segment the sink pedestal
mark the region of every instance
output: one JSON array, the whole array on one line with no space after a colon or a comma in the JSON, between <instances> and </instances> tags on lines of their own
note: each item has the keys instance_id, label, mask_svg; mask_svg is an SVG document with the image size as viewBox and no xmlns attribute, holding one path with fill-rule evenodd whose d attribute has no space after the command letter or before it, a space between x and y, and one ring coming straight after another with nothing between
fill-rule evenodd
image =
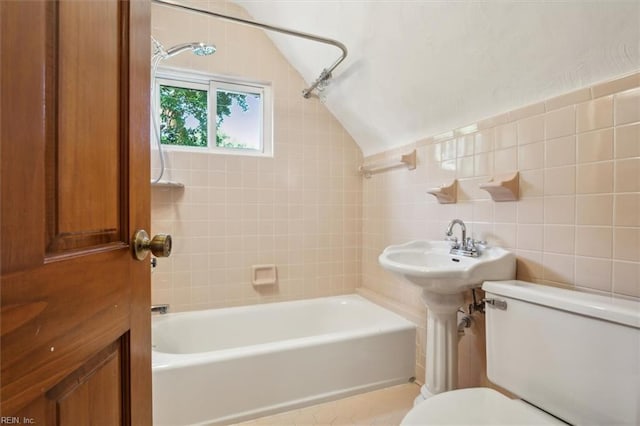
<instances>
[{"instance_id":1,"label":"sink pedestal","mask_svg":"<svg viewBox=\"0 0 640 426\"><path fill-rule=\"evenodd\" d=\"M423 289L422 297L427 309L425 385L421 387L421 394L416 399L416 403L436 394L455 389L457 385L458 371L458 347L457 314L459 307L463 305L464 301L463 293L447 294L439 294Z\"/></svg>"}]
</instances>

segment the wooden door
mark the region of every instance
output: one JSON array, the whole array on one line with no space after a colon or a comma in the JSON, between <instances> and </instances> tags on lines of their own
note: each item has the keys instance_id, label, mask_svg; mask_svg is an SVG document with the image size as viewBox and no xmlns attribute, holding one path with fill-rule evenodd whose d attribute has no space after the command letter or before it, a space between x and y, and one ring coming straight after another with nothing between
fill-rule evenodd
<instances>
[{"instance_id":1,"label":"wooden door","mask_svg":"<svg viewBox=\"0 0 640 426\"><path fill-rule=\"evenodd\" d=\"M134 261L129 244L135 229L149 229L149 116L150 6L147 0L31 0L27 1L0 1L1 45L1 220L1 321L0 422L45 425L151 425L150 322L150 260Z\"/></svg>"}]
</instances>

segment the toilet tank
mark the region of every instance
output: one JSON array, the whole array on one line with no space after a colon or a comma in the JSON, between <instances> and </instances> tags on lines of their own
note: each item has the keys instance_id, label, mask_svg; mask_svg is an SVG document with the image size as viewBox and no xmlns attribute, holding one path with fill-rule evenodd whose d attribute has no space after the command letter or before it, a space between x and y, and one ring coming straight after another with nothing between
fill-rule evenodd
<instances>
[{"instance_id":1,"label":"toilet tank","mask_svg":"<svg viewBox=\"0 0 640 426\"><path fill-rule=\"evenodd\" d=\"M640 425L640 301L568 290L518 281L488 282L482 284L487 298L506 303L506 308L499 303L486 305L487 375L492 382L512 392L522 399L569 423L577 425Z\"/></svg>"}]
</instances>

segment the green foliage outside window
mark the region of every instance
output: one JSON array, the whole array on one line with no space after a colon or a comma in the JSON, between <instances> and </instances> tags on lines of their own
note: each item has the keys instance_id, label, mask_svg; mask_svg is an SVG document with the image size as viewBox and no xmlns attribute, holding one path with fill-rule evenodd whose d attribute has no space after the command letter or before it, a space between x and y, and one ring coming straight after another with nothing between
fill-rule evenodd
<instances>
[{"instance_id":1,"label":"green foliage outside window","mask_svg":"<svg viewBox=\"0 0 640 426\"><path fill-rule=\"evenodd\" d=\"M224 121L224 117L229 117L231 113L231 106L234 100L235 100L240 108L245 112L249 109L248 105L246 101L246 95L218 90L217 93L217 111L216 126L217 130L216 135L216 146L228 148L246 148L245 144L230 142L230 137L221 130L221 125Z\"/></svg>"},{"instance_id":2,"label":"green foliage outside window","mask_svg":"<svg viewBox=\"0 0 640 426\"><path fill-rule=\"evenodd\" d=\"M183 88L161 85L160 90L160 127L161 143L174 145L203 147L207 147L207 91L187 88Z\"/></svg>"},{"instance_id":3,"label":"green foliage outside window","mask_svg":"<svg viewBox=\"0 0 640 426\"><path fill-rule=\"evenodd\" d=\"M207 121L208 109L207 90L202 90L160 85L160 131L161 143L165 144L198 147L207 147L207 138L208 130ZM246 101L247 95L217 90L216 146L230 148L246 148L244 144L231 142L229 136L219 130L224 118L230 116L232 103L235 101L242 110L246 112L249 107Z\"/></svg>"}]
</instances>

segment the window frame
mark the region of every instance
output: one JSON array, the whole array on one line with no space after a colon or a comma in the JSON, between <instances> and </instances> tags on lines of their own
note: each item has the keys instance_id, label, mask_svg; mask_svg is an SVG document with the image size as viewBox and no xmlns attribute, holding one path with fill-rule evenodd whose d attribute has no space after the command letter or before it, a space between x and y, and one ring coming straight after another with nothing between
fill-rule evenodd
<instances>
[{"instance_id":1,"label":"window frame","mask_svg":"<svg viewBox=\"0 0 640 426\"><path fill-rule=\"evenodd\" d=\"M169 67L159 67L156 73L154 84L155 98L155 107L158 136L161 137L160 130L161 121L160 104L160 85L207 91L207 107L208 111L207 134L207 147L166 144L162 144L162 148L171 151L196 152L227 155L233 155L263 157L273 157L274 153L273 144L273 107L272 88L270 83L242 79L231 77ZM261 95L260 133L261 137L261 149L233 148L220 147L216 146L217 121L217 89L234 92L256 93Z\"/></svg>"}]
</instances>

